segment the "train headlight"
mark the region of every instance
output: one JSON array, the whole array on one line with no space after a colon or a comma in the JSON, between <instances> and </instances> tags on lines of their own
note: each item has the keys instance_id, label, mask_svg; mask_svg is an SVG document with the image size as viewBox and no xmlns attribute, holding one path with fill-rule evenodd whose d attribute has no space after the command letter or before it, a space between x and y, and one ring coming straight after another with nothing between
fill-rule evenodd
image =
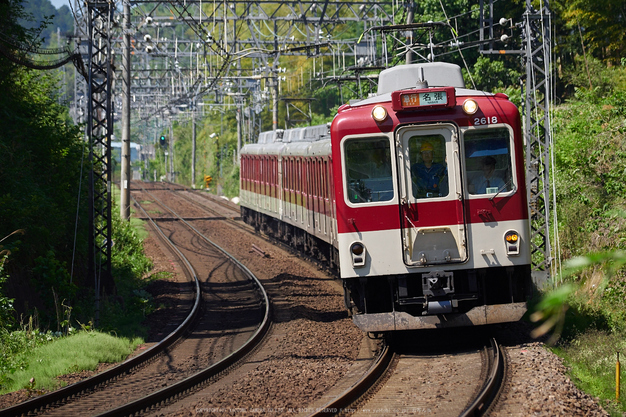
<instances>
[{"instance_id":1,"label":"train headlight","mask_svg":"<svg viewBox=\"0 0 626 417\"><path fill-rule=\"evenodd\" d=\"M353 267L361 267L365 265L366 253L366 249L364 245L360 242L353 242L350 247L350 254L352 259L352 263Z\"/></svg>"},{"instance_id":2,"label":"train headlight","mask_svg":"<svg viewBox=\"0 0 626 417\"><path fill-rule=\"evenodd\" d=\"M511 230L506 232L504 238L507 255L519 255L520 245L519 246L520 239L520 235L515 231Z\"/></svg>"},{"instance_id":3,"label":"train headlight","mask_svg":"<svg viewBox=\"0 0 626 417\"><path fill-rule=\"evenodd\" d=\"M478 110L478 105L476 101L472 99L466 99L463 104L462 106L463 110L466 114L471 115L475 114Z\"/></svg>"},{"instance_id":4,"label":"train headlight","mask_svg":"<svg viewBox=\"0 0 626 417\"><path fill-rule=\"evenodd\" d=\"M378 105L372 109L372 116L375 121L379 122L383 122L387 117L387 111L385 107Z\"/></svg>"}]
</instances>

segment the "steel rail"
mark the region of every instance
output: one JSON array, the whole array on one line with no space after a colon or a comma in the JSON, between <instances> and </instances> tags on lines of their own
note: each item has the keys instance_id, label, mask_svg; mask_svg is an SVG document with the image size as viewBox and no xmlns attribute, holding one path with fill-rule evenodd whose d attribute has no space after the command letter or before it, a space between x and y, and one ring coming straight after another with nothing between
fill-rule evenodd
<instances>
[{"instance_id":1,"label":"steel rail","mask_svg":"<svg viewBox=\"0 0 626 417\"><path fill-rule=\"evenodd\" d=\"M348 410L350 406L366 394L380 379L386 372L395 355L390 346L386 344L376 360L365 375L361 379L335 399L331 401L324 406L319 408L313 413L308 417L318 417L338 414Z\"/></svg>"},{"instance_id":2,"label":"steel rail","mask_svg":"<svg viewBox=\"0 0 626 417\"><path fill-rule=\"evenodd\" d=\"M236 204L216 196L215 197L209 194L199 192L198 193L199 189L193 189L184 185L174 183L166 181L163 183L173 187L181 187L179 188L166 188L167 190L176 191L174 192L183 191L187 192L198 196L212 203L238 213L238 216L234 216L231 220L241 220L240 215L240 208ZM184 195L179 194L180 197L193 204L197 205L203 209L211 212L216 213L216 211L198 203L198 201L192 199Z\"/></svg>"},{"instance_id":3,"label":"steel rail","mask_svg":"<svg viewBox=\"0 0 626 417\"><path fill-rule=\"evenodd\" d=\"M483 389L479 393L476 398L464 412L459 417L469 417L485 415L501 391L506 375L506 365L507 367L506 357L495 339L491 338L491 343L493 350L493 360L491 363L491 369Z\"/></svg>"}]
</instances>

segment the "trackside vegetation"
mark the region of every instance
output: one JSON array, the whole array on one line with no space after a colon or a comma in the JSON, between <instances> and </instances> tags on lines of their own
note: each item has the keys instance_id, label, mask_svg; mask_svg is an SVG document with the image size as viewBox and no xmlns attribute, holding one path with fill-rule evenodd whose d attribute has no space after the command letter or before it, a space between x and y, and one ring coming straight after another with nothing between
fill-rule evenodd
<instances>
[{"instance_id":1,"label":"trackside vegetation","mask_svg":"<svg viewBox=\"0 0 626 417\"><path fill-rule=\"evenodd\" d=\"M141 323L157 307L146 287L157 277L150 275L151 261L145 257L140 237L145 231L119 219L117 212L113 209L113 231L112 272L115 282L114 293L104 293L100 302L99 325L95 328L94 283L87 273L89 224L88 176L91 169L82 126L75 126L68 115L68 108L59 95L61 79L56 73L31 70L16 64L4 53L0 53L0 183L0 393L25 387L30 390L49 389L59 385L55 375L95 368L100 362L115 362L125 358L145 338L146 330ZM21 22L32 20L23 9L25 3L18 0L0 2L0 30L4 36L11 35L12 42L38 48L46 22L22 26Z\"/></svg>"},{"instance_id":2,"label":"trackside vegetation","mask_svg":"<svg viewBox=\"0 0 626 417\"><path fill-rule=\"evenodd\" d=\"M85 370L95 370L100 363L115 363L124 360L137 346L143 342L141 338L128 339L97 331L77 331L58 338L48 335L33 333L27 335L23 329L12 336L13 341L21 339L28 340L31 344L28 349L20 349L18 354L12 360L16 366L7 374L3 373L1 394L25 388L29 390L52 390L64 384L56 379L57 376L79 372Z\"/></svg>"},{"instance_id":3,"label":"trackside vegetation","mask_svg":"<svg viewBox=\"0 0 626 417\"><path fill-rule=\"evenodd\" d=\"M589 88L589 82L577 87L573 96L554 109L552 121L556 171L555 178L557 225L553 244L558 244L555 253L564 263L554 283L555 289L544 296L534 317L546 327L537 333L553 328L553 351L563 358L570 371L571 379L585 392L600 399L602 406L614 416L622 416L626 409L626 392L622 376L620 402L616 402L616 370L617 354L626 352L626 205L626 61L622 58L622 66L608 68L595 60L590 63L592 67L590 82L596 87Z\"/></svg>"},{"instance_id":4,"label":"trackside vegetation","mask_svg":"<svg viewBox=\"0 0 626 417\"><path fill-rule=\"evenodd\" d=\"M59 303L59 325L56 331L41 329L33 316L18 322L14 319L13 300L2 294L2 284L7 278L0 265L0 316L3 320L0 327L0 394L24 388L32 391L52 389L63 385L63 381L55 380L56 376L88 370L95 370L99 363L111 363L123 360L144 341L147 329L141 324L145 317L157 308L146 287L154 280L166 276L150 275L151 262L143 253L142 244L137 232L146 233L142 225L132 226L127 222L123 222L115 215L113 239L116 249L112 261L117 290L116 297L105 297L101 303L100 326L95 330L92 319L93 313L93 297L71 303L66 300ZM73 305L79 305L83 314L73 314Z\"/></svg>"}]
</instances>

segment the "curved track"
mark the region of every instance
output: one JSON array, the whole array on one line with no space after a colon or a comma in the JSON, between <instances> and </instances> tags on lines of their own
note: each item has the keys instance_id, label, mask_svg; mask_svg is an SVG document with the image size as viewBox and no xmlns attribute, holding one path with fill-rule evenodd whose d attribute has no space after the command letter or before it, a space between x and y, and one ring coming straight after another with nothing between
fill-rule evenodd
<instances>
[{"instance_id":1,"label":"curved track","mask_svg":"<svg viewBox=\"0 0 626 417\"><path fill-rule=\"evenodd\" d=\"M396 413L405 414L477 416L485 414L498 395L504 382L506 366L506 358L502 350L495 340L490 340L491 347L451 354L395 354L393 348L386 346L380 351L371 368L362 378L334 399L322 406L315 409L311 416L331 415L378 415L383 416ZM187 189L171 184L173 190L190 192L180 195L187 201L205 206L199 199L211 200L210 205L219 204L228 209L233 209L230 205L201 194L191 192ZM221 209L209 209L217 215L224 215ZM438 373L443 369L448 370L453 369L451 373ZM226 214L224 218L233 218Z\"/></svg>"},{"instance_id":2,"label":"curved track","mask_svg":"<svg viewBox=\"0 0 626 417\"><path fill-rule=\"evenodd\" d=\"M128 415L169 402L203 385L233 365L257 345L269 327L270 304L266 293L260 283L249 270L166 207L160 205L180 220L167 223L167 228L157 226L158 220L150 219L151 224L171 250L177 254L178 263L194 285L180 284L179 290L193 300L189 313L180 326L159 343L143 353L109 370L64 388L0 411L0 415L10 416L40 413L50 415ZM150 217L147 212L140 207L146 217Z\"/></svg>"},{"instance_id":3,"label":"curved track","mask_svg":"<svg viewBox=\"0 0 626 417\"><path fill-rule=\"evenodd\" d=\"M504 383L506 375L506 358L500 346L492 339L490 348L486 346L481 350L474 350L442 354L407 353L394 353L393 348L386 346L368 373L358 382L340 396L311 414L310 417L333 415L372 416L407 415L454 416L468 417L485 415L497 398Z\"/></svg>"}]
</instances>

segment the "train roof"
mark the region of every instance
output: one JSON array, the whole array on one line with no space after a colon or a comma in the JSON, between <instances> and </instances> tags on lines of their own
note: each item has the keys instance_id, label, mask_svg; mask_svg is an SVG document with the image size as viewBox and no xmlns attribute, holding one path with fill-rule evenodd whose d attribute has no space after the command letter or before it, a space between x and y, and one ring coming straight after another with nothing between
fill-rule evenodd
<instances>
[{"instance_id":1,"label":"train roof","mask_svg":"<svg viewBox=\"0 0 626 417\"><path fill-rule=\"evenodd\" d=\"M466 88L460 67L455 64L440 62L400 65L380 71L378 89L376 95L362 100L352 100L349 106L358 106L390 101L392 92L405 89L435 87L455 87L455 92L456 96L493 96L494 94L483 91Z\"/></svg>"},{"instance_id":2,"label":"train roof","mask_svg":"<svg viewBox=\"0 0 626 417\"><path fill-rule=\"evenodd\" d=\"M279 155L285 145L281 142L275 142L273 143L267 143L247 144L240 150L241 154L262 155Z\"/></svg>"},{"instance_id":3,"label":"train roof","mask_svg":"<svg viewBox=\"0 0 626 417\"><path fill-rule=\"evenodd\" d=\"M448 87L465 88L465 84L460 67L454 64L439 62L401 65L382 70L379 76L378 91L378 95L404 89L414 88L421 82L426 80L428 87Z\"/></svg>"},{"instance_id":4,"label":"train roof","mask_svg":"<svg viewBox=\"0 0 626 417\"><path fill-rule=\"evenodd\" d=\"M281 152L281 155L299 156L303 156L328 155L331 153L331 145L330 140L325 141L305 142L286 144L285 145ZM326 139L331 139L329 137Z\"/></svg>"},{"instance_id":5,"label":"train roof","mask_svg":"<svg viewBox=\"0 0 626 417\"><path fill-rule=\"evenodd\" d=\"M241 154L266 155L323 155L330 154L330 139L329 124L320 125L272 131L260 132L257 144L246 144L241 150Z\"/></svg>"},{"instance_id":6,"label":"train roof","mask_svg":"<svg viewBox=\"0 0 626 417\"><path fill-rule=\"evenodd\" d=\"M330 127L328 123L323 125L319 125L295 128L283 130L281 129L270 131L261 132L259 135L257 144L287 143L304 142L313 142L326 139L330 139Z\"/></svg>"},{"instance_id":7,"label":"train roof","mask_svg":"<svg viewBox=\"0 0 626 417\"><path fill-rule=\"evenodd\" d=\"M265 144L246 144L241 150L241 155L270 155L293 156L311 156L320 155L318 156L329 155L331 152L330 136L324 136L325 140L307 141L293 142L289 143L283 142L277 142Z\"/></svg>"}]
</instances>

